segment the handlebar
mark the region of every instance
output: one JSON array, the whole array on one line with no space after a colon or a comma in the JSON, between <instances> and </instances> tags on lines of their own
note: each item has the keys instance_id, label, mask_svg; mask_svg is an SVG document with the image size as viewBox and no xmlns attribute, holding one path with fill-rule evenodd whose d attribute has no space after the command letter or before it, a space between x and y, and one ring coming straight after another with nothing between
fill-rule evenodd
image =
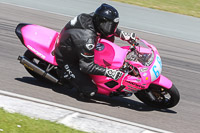
<instances>
[{"instance_id":1,"label":"handlebar","mask_svg":"<svg viewBox=\"0 0 200 133\"><path fill-rule=\"evenodd\" d=\"M139 40L138 36L137 38L136 36L136 40L133 42L131 48L130 46L131 51L135 50L137 48L134 46L139 46L139 43L136 41Z\"/></svg>"}]
</instances>

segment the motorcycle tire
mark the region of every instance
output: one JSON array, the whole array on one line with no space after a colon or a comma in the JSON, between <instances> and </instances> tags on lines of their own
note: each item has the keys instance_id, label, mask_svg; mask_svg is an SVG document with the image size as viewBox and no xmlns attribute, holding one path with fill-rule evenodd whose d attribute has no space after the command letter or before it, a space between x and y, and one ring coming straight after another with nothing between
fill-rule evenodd
<instances>
[{"instance_id":1,"label":"motorcycle tire","mask_svg":"<svg viewBox=\"0 0 200 133\"><path fill-rule=\"evenodd\" d=\"M163 109L169 108L173 107L177 105L180 99L180 95L176 87L174 86L176 85L171 85L173 86L169 89L159 86L160 85L151 84L147 90L142 90L135 93L134 93L137 98L147 105L158 108ZM154 96L155 100L152 100L148 94L147 95L147 91L150 91L153 96Z\"/></svg>"},{"instance_id":2,"label":"motorcycle tire","mask_svg":"<svg viewBox=\"0 0 200 133\"><path fill-rule=\"evenodd\" d=\"M24 54L25 57L34 64L41 68L41 69L45 70L47 68L48 64L48 63L44 61L34 54L29 50L27 50ZM50 81L42 76L26 67L25 68L28 72L28 73L38 80L44 82L50 82ZM57 76L56 73L57 72L51 72L51 74L54 74L52 75Z\"/></svg>"}]
</instances>

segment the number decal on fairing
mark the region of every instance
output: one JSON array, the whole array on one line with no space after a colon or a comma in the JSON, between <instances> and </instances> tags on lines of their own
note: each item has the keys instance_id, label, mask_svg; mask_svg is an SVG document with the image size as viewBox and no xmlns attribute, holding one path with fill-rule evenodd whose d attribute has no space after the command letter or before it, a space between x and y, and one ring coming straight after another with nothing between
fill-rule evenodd
<instances>
[{"instance_id":1,"label":"number decal on fairing","mask_svg":"<svg viewBox=\"0 0 200 133\"><path fill-rule=\"evenodd\" d=\"M151 75L151 81L154 81L155 80L160 76L162 68L162 63L161 59L157 54L156 59L156 61L155 61L153 66L150 71Z\"/></svg>"},{"instance_id":2,"label":"number decal on fairing","mask_svg":"<svg viewBox=\"0 0 200 133\"><path fill-rule=\"evenodd\" d=\"M156 60L158 63L160 67L160 68L157 68L157 65L154 65L153 67L153 71L156 77L157 78L158 78L160 74L160 69L161 67L162 69L162 64L161 60L159 56L158 57L157 55Z\"/></svg>"},{"instance_id":3,"label":"number decal on fairing","mask_svg":"<svg viewBox=\"0 0 200 133\"><path fill-rule=\"evenodd\" d=\"M158 70L156 70L156 66L153 66L153 71L157 79L160 74Z\"/></svg>"}]
</instances>

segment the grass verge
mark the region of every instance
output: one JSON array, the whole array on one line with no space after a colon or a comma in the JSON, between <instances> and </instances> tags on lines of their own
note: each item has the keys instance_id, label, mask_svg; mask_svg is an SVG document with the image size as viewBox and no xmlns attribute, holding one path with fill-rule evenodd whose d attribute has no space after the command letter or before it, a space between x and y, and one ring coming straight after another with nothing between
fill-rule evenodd
<instances>
[{"instance_id":1,"label":"grass verge","mask_svg":"<svg viewBox=\"0 0 200 133\"><path fill-rule=\"evenodd\" d=\"M32 118L25 116L22 115L18 113L9 113L1 108L0 109L0 132L13 133L82 133L84 132L80 131L67 127L64 125L53 122L52 122L45 120Z\"/></svg>"},{"instance_id":2,"label":"grass verge","mask_svg":"<svg viewBox=\"0 0 200 133\"><path fill-rule=\"evenodd\" d=\"M140 6L145 7L161 10L177 13L187 15L189 16L200 17L200 0L112 0L115 1L131 4Z\"/></svg>"}]
</instances>

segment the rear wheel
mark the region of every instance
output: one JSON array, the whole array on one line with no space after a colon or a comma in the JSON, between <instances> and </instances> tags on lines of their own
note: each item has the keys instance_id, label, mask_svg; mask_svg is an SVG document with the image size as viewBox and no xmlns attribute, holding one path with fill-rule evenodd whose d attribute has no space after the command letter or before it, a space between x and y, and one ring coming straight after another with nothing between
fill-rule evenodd
<instances>
[{"instance_id":1,"label":"rear wheel","mask_svg":"<svg viewBox=\"0 0 200 133\"><path fill-rule=\"evenodd\" d=\"M50 63L48 63L45 61L41 59L34 54L29 50L27 50L24 54L25 57L31 61L31 63L35 64L36 65L41 68L41 69L46 70L49 64ZM35 78L39 80L44 82L44 81L46 82L50 80L48 80L42 76L35 72L31 70L26 67L25 68L28 72L30 74ZM51 70L51 72L50 72L53 76L57 77L56 71L55 70Z\"/></svg>"},{"instance_id":2,"label":"rear wheel","mask_svg":"<svg viewBox=\"0 0 200 133\"><path fill-rule=\"evenodd\" d=\"M169 89L162 87L161 86L152 84L152 86L151 84L147 90L138 91L135 95L136 97L143 102L148 105L153 107L160 108L169 108L173 107L177 105L180 99L180 95L177 89L174 85ZM151 93L155 99L156 100L152 100L147 92L150 91Z\"/></svg>"}]
</instances>

